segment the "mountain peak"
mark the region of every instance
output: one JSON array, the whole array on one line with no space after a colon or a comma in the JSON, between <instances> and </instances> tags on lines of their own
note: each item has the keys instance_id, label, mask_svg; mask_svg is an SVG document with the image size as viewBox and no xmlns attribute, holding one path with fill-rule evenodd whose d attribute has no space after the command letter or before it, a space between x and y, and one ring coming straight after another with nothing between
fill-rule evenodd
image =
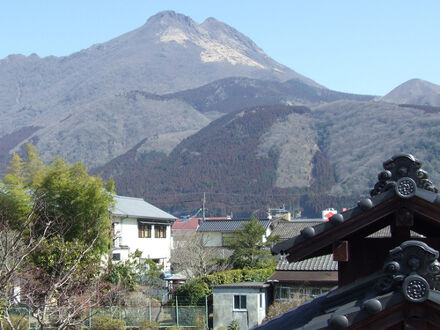
<instances>
[{"instance_id":1,"label":"mountain peak","mask_svg":"<svg viewBox=\"0 0 440 330\"><path fill-rule=\"evenodd\" d=\"M394 103L414 104L421 105L440 106L440 86L424 80L416 78L407 81L398 86L382 98L383 101Z\"/></svg>"},{"instance_id":2,"label":"mountain peak","mask_svg":"<svg viewBox=\"0 0 440 330\"><path fill-rule=\"evenodd\" d=\"M169 10L165 10L167 11L162 11L157 13L157 14L152 16L147 20L146 25L153 25L157 24L170 26L177 24L183 24L194 25L196 24L190 17L183 14L177 13L175 11Z\"/></svg>"}]
</instances>

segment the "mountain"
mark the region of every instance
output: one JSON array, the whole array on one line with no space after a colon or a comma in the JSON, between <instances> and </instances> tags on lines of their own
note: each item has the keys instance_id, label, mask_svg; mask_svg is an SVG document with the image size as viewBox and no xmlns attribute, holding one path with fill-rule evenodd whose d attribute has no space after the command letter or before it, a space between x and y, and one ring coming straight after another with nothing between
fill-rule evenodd
<instances>
[{"instance_id":1,"label":"mountain","mask_svg":"<svg viewBox=\"0 0 440 330\"><path fill-rule=\"evenodd\" d=\"M118 193L141 196L170 211L200 207L201 194L205 191L208 201L207 206L213 214L232 212L236 215L265 210L267 207L282 206L303 211L303 215L313 217L318 215L320 210L329 207L349 207L363 196L367 196L377 180L377 174L382 170L381 163L396 153L409 152L422 161L434 184L440 182L440 145L437 140L440 133L440 108L433 107L403 106L384 102L370 101L340 100L311 108L285 105L252 107L225 115L184 140L168 155L149 154L139 150L141 144L95 171L115 179Z\"/></svg>"},{"instance_id":2,"label":"mountain","mask_svg":"<svg viewBox=\"0 0 440 330\"><path fill-rule=\"evenodd\" d=\"M142 27L109 41L64 57L47 57L12 55L0 61L0 174L4 172L12 151L22 151L22 144L29 141L36 145L45 160L58 155L72 162L81 161L87 164L93 173L115 178L118 194L143 197L168 211L200 207L201 193L206 192L211 215L228 213L245 214L262 212L268 207L285 205L291 209L302 210L304 215L316 216L322 208L351 206L362 194L367 194L380 170L380 162L398 152L410 152L425 162L424 167L431 171L433 182L440 182L440 144L435 140L440 132L440 107L433 106L438 86L426 82L414 81L398 87L393 100L391 93L381 100L374 96L343 93L327 89L273 60L248 38L231 27L212 18L199 25L186 16L168 11L153 16ZM403 99L412 93L420 98Z\"/></svg>"},{"instance_id":3,"label":"mountain","mask_svg":"<svg viewBox=\"0 0 440 330\"><path fill-rule=\"evenodd\" d=\"M419 105L440 106L440 86L423 80L417 79L412 79L398 86L382 98L383 101L399 104L412 104Z\"/></svg>"},{"instance_id":4,"label":"mountain","mask_svg":"<svg viewBox=\"0 0 440 330\"><path fill-rule=\"evenodd\" d=\"M320 85L273 60L248 38L228 25L211 18L200 24L195 23L191 18L171 11L165 11L153 16L141 27L107 42L94 45L69 56L40 58L35 54L27 57L22 55L11 55L0 61L0 138L11 134L22 139L14 139L15 145L8 143L9 151L19 150L20 145L27 141L35 142L46 158L55 155L59 155L71 161L83 160L91 167L103 164L134 146L142 139L168 133L180 134L189 130L198 130L210 121L186 103L171 101L147 101L140 99L133 100L126 97L133 90L157 94L172 93L198 87L228 77L243 77L276 81L295 80L313 88L324 90ZM138 123L150 116L155 117L154 111L162 112L163 118L172 111L176 112L176 122L167 125L168 118L151 130L149 124ZM31 134L20 134L27 127L39 127ZM182 122L178 118L184 112L186 117ZM134 111L138 114L131 121Z\"/></svg>"}]
</instances>

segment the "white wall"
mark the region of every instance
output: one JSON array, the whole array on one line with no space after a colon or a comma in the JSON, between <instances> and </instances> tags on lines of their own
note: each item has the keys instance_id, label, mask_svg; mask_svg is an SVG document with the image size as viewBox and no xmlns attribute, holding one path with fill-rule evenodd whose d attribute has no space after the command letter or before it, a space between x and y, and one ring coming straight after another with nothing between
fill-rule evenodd
<instances>
[{"instance_id":1,"label":"white wall","mask_svg":"<svg viewBox=\"0 0 440 330\"><path fill-rule=\"evenodd\" d=\"M164 268L167 271L170 267L169 261L172 247L171 228L171 224L167 224L166 233L166 238L155 238L154 229L155 231L154 224L152 226L151 238L138 238L138 223L137 219L131 218L114 218L112 223L115 223L115 232L117 237L119 237L119 246L129 246L129 251L125 254L121 254L121 260L125 260L128 256L128 253L132 253L139 249L142 253L142 258L162 259ZM118 253L122 249L117 249Z\"/></svg>"}]
</instances>

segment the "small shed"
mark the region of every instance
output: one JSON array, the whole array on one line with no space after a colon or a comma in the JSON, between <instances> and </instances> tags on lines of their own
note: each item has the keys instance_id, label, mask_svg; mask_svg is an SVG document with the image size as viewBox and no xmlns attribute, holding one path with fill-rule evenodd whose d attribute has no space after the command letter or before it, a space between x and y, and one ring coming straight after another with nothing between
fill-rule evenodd
<instances>
[{"instance_id":1,"label":"small shed","mask_svg":"<svg viewBox=\"0 0 440 330\"><path fill-rule=\"evenodd\" d=\"M236 283L213 286L213 310L214 316L213 325L215 330L221 327L226 327L236 320L241 330L249 329L261 324L266 315L269 299L268 294L270 285L263 282L244 282L240 283Z\"/></svg>"}]
</instances>

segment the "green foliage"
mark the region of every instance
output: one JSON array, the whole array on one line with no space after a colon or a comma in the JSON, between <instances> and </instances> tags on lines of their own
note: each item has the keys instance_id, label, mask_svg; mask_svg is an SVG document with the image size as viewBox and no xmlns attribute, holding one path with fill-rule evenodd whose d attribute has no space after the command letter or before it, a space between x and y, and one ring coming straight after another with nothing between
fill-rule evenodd
<instances>
[{"instance_id":1,"label":"green foliage","mask_svg":"<svg viewBox=\"0 0 440 330\"><path fill-rule=\"evenodd\" d=\"M103 330L101 329L110 330L125 330L125 322L124 320L114 319L110 316L106 315L104 316L98 316L94 318L93 317L91 330Z\"/></svg>"},{"instance_id":2,"label":"green foliage","mask_svg":"<svg viewBox=\"0 0 440 330\"><path fill-rule=\"evenodd\" d=\"M174 297L178 296L177 297L179 304L190 306L200 305L204 303L204 299L207 295L211 294L212 290L208 286L201 278L196 278L191 280L190 280L181 285L176 289L174 293ZM175 300L172 302L175 303Z\"/></svg>"},{"instance_id":3,"label":"green foliage","mask_svg":"<svg viewBox=\"0 0 440 330\"><path fill-rule=\"evenodd\" d=\"M161 274L162 266L158 265L151 259L141 259L142 252L137 249L134 253L130 254L128 259L124 261L109 264L109 269L106 276L111 283L118 284L122 284L122 286L130 291L134 291L139 283L153 287L157 287L161 285L161 281L159 277Z\"/></svg>"},{"instance_id":4,"label":"green foliage","mask_svg":"<svg viewBox=\"0 0 440 330\"><path fill-rule=\"evenodd\" d=\"M71 241L76 238L86 242L91 242L97 237L96 243L91 251L100 255L107 252L110 242L110 237L109 232L111 225L108 211L113 199L112 195L103 188L103 183L100 178L89 176L84 165L80 163L69 165L64 160L58 159L53 162L47 169L36 192L39 198L45 203L51 206L50 212L50 216L55 217L62 217L66 230L63 235L66 241Z\"/></svg>"},{"instance_id":5,"label":"green foliage","mask_svg":"<svg viewBox=\"0 0 440 330\"><path fill-rule=\"evenodd\" d=\"M27 313L26 315L10 315L9 317L13 327L10 327L6 320L2 320L0 319L1 328L5 330L28 330L29 328L29 321Z\"/></svg>"},{"instance_id":6,"label":"green foliage","mask_svg":"<svg viewBox=\"0 0 440 330\"><path fill-rule=\"evenodd\" d=\"M212 286L224 284L227 284L243 282L264 282L272 275L275 270L275 266L271 266L263 269L242 269L230 270L207 275L190 280L179 286L174 293L174 297L178 296L179 304L188 305L199 305L204 303L204 297L212 294Z\"/></svg>"},{"instance_id":7,"label":"green foliage","mask_svg":"<svg viewBox=\"0 0 440 330\"><path fill-rule=\"evenodd\" d=\"M239 324L237 320L233 320L228 326L227 329L230 330L240 330L240 328Z\"/></svg>"},{"instance_id":8,"label":"green foliage","mask_svg":"<svg viewBox=\"0 0 440 330\"><path fill-rule=\"evenodd\" d=\"M23 161L18 155L14 154L0 191L0 208L4 219L9 219L17 226L26 220L32 209L36 209L34 217L45 218L58 226L58 232L64 242L84 242L88 245L96 239L89 254L97 257L103 255L108 251L110 240L109 232L111 227L108 211L113 202L112 191L105 190L101 178L90 176L83 164L79 163L71 165L60 159L55 160L48 166L44 165L33 145L27 144L26 149L26 157ZM36 202L45 207L35 208Z\"/></svg>"},{"instance_id":9,"label":"green foliage","mask_svg":"<svg viewBox=\"0 0 440 330\"><path fill-rule=\"evenodd\" d=\"M140 324L139 329L140 330L153 330L158 329L160 328L160 324L154 321L149 320L145 320Z\"/></svg>"},{"instance_id":10,"label":"green foliage","mask_svg":"<svg viewBox=\"0 0 440 330\"><path fill-rule=\"evenodd\" d=\"M245 282L264 282L272 275L275 270L275 266L259 269L242 269L230 270L209 275L206 275L200 278L210 287L217 285L234 283Z\"/></svg>"},{"instance_id":11,"label":"green foliage","mask_svg":"<svg viewBox=\"0 0 440 330\"><path fill-rule=\"evenodd\" d=\"M237 228L235 231L235 238L227 240L226 244L229 249L233 250L233 255L230 257L234 268L239 269L245 268L254 269L267 267L275 264L276 260L271 254L269 249L272 244L277 241L278 237L269 237L264 242L264 238L266 230L259 222L257 218L252 217L250 221L242 225L243 228Z\"/></svg>"}]
</instances>

